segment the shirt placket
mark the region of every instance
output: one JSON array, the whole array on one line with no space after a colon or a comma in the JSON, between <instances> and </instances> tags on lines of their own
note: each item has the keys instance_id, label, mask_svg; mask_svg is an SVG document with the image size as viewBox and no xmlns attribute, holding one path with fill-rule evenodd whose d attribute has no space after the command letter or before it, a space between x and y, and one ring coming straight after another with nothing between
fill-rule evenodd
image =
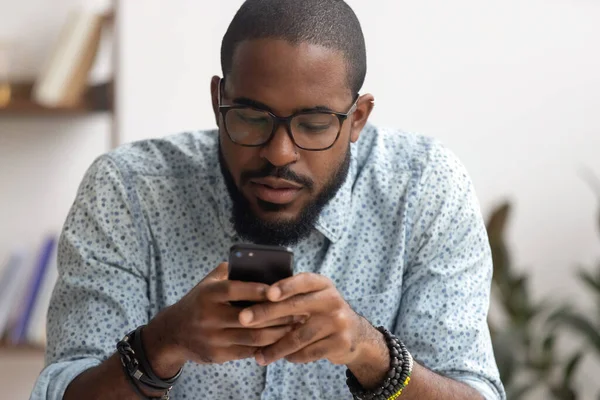
<instances>
[{"instance_id":1,"label":"shirt placket","mask_svg":"<svg viewBox=\"0 0 600 400\"><path fill-rule=\"evenodd\" d=\"M261 400L275 400L282 399L282 390L284 383L284 378L283 363L286 361L282 359L275 362L266 367L267 372L266 375L265 387L261 396Z\"/></svg>"}]
</instances>

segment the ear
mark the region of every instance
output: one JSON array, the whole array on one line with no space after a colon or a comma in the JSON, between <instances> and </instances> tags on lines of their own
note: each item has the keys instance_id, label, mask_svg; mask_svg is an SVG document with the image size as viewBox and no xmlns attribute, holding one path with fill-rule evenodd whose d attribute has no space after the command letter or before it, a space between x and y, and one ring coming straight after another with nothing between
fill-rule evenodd
<instances>
[{"instance_id":1,"label":"ear","mask_svg":"<svg viewBox=\"0 0 600 400\"><path fill-rule=\"evenodd\" d=\"M219 91L220 77L216 76L213 76L211 80L211 98L214 115L217 126L219 126L219 110L218 106L219 98L218 100Z\"/></svg>"},{"instance_id":2,"label":"ear","mask_svg":"<svg viewBox=\"0 0 600 400\"><path fill-rule=\"evenodd\" d=\"M361 132L365 125L373 109L374 105L374 96L370 94L361 95L358 101L356 109L351 116L350 139L353 143L357 141Z\"/></svg>"}]
</instances>

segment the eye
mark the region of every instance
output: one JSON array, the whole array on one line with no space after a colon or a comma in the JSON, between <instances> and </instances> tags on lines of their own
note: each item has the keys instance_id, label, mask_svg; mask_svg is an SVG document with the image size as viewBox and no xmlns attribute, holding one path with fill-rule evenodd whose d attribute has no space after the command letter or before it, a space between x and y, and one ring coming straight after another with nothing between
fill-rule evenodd
<instances>
[{"instance_id":1,"label":"eye","mask_svg":"<svg viewBox=\"0 0 600 400\"><path fill-rule=\"evenodd\" d=\"M302 130L307 132L316 133L317 133L328 130L331 125L332 124L328 124L306 123L300 123L296 126Z\"/></svg>"},{"instance_id":2,"label":"eye","mask_svg":"<svg viewBox=\"0 0 600 400\"><path fill-rule=\"evenodd\" d=\"M261 115L253 114L243 110L239 110L241 111L236 111L236 117L240 120L247 123L254 124L259 124L268 123L269 119L264 115Z\"/></svg>"},{"instance_id":3,"label":"eye","mask_svg":"<svg viewBox=\"0 0 600 400\"><path fill-rule=\"evenodd\" d=\"M267 121L267 119L263 117L243 117L243 118L246 122L257 123L262 123Z\"/></svg>"},{"instance_id":4,"label":"eye","mask_svg":"<svg viewBox=\"0 0 600 400\"><path fill-rule=\"evenodd\" d=\"M300 132L310 134L317 134L327 132L332 128L333 122L332 115L328 114L321 114L318 113L314 114L310 114L299 116L294 122L295 128Z\"/></svg>"}]
</instances>

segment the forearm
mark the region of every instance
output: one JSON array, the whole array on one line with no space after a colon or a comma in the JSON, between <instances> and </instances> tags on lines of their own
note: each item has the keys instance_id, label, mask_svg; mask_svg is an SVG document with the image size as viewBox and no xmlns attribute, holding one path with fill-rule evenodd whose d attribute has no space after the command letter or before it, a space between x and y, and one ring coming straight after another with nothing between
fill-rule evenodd
<instances>
[{"instance_id":1,"label":"forearm","mask_svg":"<svg viewBox=\"0 0 600 400\"><path fill-rule=\"evenodd\" d=\"M410 383L402 393L402 397L407 400L420 399L426 400L431 399L456 400L483 400L483 396L471 387L463 383L437 374L415 362L414 365Z\"/></svg>"},{"instance_id":2,"label":"forearm","mask_svg":"<svg viewBox=\"0 0 600 400\"><path fill-rule=\"evenodd\" d=\"M402 398L408 400L416 399L423 400L431 399L456 400L482 400L483 396L466 384L444 377L433 372L415 362L412 371L410 383L402 392ZM371 389L381 385L389 369L390 361L389 350L382 334L373 328L366 339L356 362L347 366L364 388Z\"/></svg>"},{"instance_id":3,"label":"forearm","mask_svg":"<svg viewBox=\"0 0 600 400\"><path fill-rule=\"evenodd\" d=\"M118 353L115 353L105 361L98 366L88 369L78 376L70 383L65 392L63 400L72 400L87 399L91 400L98 399L116 398L124 400L137 400L139 398L125 374ZM147 392L146 395L156 396L160 397L164 393L153 393Z\"/></svg>"},{"instance_id":4,"label":"forearm","mask_svg":"<svg viewBox=\"0 0 600 400\"><path fill-rule=\"evenodd\" d=\"M132 386L132 382L127 377L121 362L119 354L115 353L111 357L101 364L84 372L72 381L65 393L64 399L99 399L112 398L137 400L139 397ZM168 341L163 332L163 312L147 325L141 333L148 353L146 355L154 372L160 377L169 377L175 375L184 362L181 358L174 357L168 345ZM139 390L150 397L161 397L165 392L151 392L144 390Z\"/></svg>"}]
</instances>

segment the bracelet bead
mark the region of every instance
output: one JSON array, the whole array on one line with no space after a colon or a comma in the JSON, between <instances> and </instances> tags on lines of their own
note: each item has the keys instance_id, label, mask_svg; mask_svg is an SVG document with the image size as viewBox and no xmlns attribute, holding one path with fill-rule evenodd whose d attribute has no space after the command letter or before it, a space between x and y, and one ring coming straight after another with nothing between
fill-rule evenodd
<instances>
[{"instance_id":1,"label":"bracelet bead","mask_svg":"<svg viewBox=\"0 0 600 400\"><path fill-rule=\"evenodd\" d=\"M402 342L382 326L377 328L384 336L389 351L390 359L390 367L381 386L371 390L364 389L349 369L346 370L347 384L355 400L395 400L401 395L405 387L408 385L413 366L413 360L410 354Z\"/></svg>"}]
</instances>

